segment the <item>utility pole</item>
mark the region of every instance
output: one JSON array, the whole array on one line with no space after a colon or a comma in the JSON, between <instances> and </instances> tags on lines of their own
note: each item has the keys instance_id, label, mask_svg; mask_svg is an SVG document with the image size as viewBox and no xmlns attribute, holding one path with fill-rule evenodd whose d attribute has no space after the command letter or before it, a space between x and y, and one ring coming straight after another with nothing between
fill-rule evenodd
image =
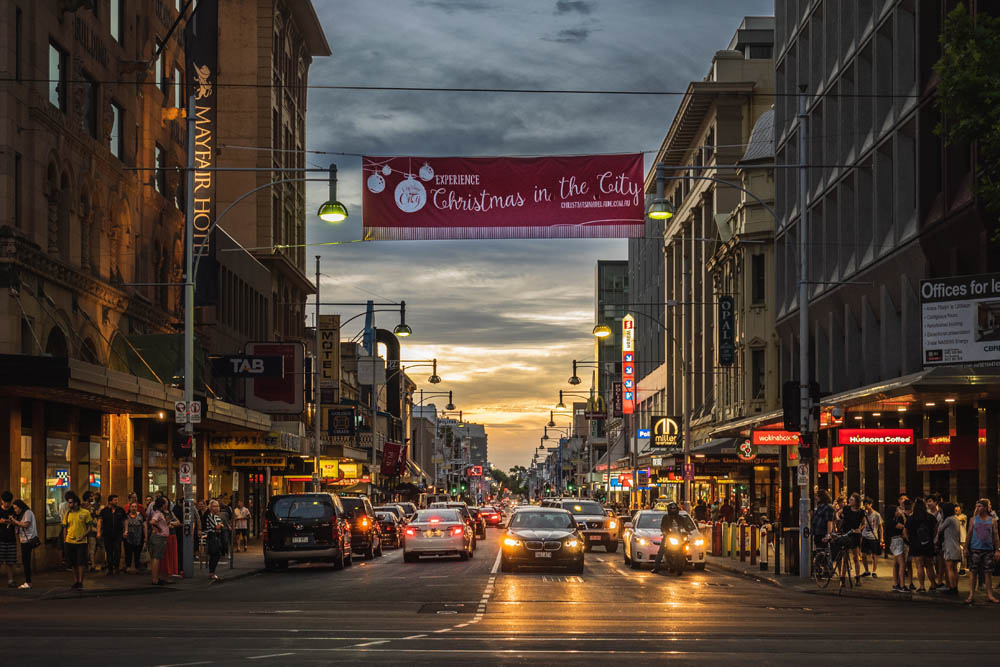
<instances>
[{"instance_id":1,"label":"utility pole","mask_svg":"<svg viewBox=\"0 0 1000 667\"><path fill-rule=\"evenodd\" d=\"M812 467L812 451L810 419L811 415L809 354L808 283L807 206L807 109L806 86L800 85L799 110L799 211L798 247L799 255L799 325L800 423L800 445L810 447L810 458L799 462ZM810 575L810 543L805 529L809 526L810 500L810 487L800 487L799 512L799 579L808 579Z\"/></svg>"},{"instance_id":2,"label":"utility pole","mask_svg":"<svg viewBox=\"0 0 1000 667\"><path fill-rule=\"evenodd\" d=\"M686 510L690 512L693 487L693 480L689 479L689 470L692 466L689 406L689 384L688 349L684 348L684 343L688 338L688 306L687 302L691 300L688 295L688 272L691 268L688 259L683 230L681 230L681 301L679 305L681 310L681 329L682 333L679 339L681 366L681 399L683 466L683 483L684 495L682 502Z\"/></svg>"},{"instance_id":3,"label":"utility pole","mask_svg":"<svg viewBox=\"0 0 1000 667\"><path fill-rule=\"evenodd\" d=\"M191 405L194 399L194 300L195 294L194 257L194 191L195 187L194 170L195 135L195 98L193 94L188 96L187 113L186 195L185 247L184 322L184 395L186 418L182 436L190 439L191 450L186 462L193 467L193 460L196 454L196 444L191 416ZM193 554L193 507L192 476L187 483L182 483L183 490L182 569L186 577L194 577ZM199 479L200 484L207 484L207 480Z\"/></svg>"},{"instance_id":4,"label":"utility pole","mask_svg":"<svg viewBox=\"0 0 1000 667\"><path fill-rule=\"evenodd\" d=\"M313 491L318 493L321 489L321 408L322 404L320 359L321 351L320 316L320 255L316 256L315 328L314 379L315 384L314 405L314 428L315 432L314 455Z\"/></svg>"}]
</instances>

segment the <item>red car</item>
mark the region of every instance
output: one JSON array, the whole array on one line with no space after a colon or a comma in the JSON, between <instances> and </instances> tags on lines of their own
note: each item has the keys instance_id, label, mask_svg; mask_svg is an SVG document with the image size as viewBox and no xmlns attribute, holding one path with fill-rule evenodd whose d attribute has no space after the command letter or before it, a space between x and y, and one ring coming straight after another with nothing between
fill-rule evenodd
<instances>
[{"instance_id":1,"label":"red car","mask_svg":"<svg viewBox=\"0 0 1000 667\"><path fill-rule=\"evenodd\" d=\"M404 529L393 512L388 512L376 511L376 519L381 529L383 543L388 547L392 547L397 548L401 546L402 530Z\"/></svg>"},{"instance_id":2,"label":"red car","mask_svg":"<svg viewBox=\"0 0 1000 667\"><path fill-rule=\"evenodd\" d=\"M485 518L487 526L501 527L503 517L503 513L498 509L494 507L483 507L480 511Z\"/></svg>"}]
</instances>

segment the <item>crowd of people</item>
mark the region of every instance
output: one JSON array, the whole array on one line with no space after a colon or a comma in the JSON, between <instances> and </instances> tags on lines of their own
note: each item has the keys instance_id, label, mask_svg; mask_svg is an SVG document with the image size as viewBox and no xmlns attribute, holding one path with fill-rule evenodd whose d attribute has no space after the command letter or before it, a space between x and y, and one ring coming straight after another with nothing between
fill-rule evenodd
<instances>
[{"instance_id":1,"label":"crowd of people","mask_svg":"<svg viewBox=\"0 0 1000 667\"><path fill-rule=\"evenodd\" d=\"M957 597L959 577L968 573L970 592L965 601L971 604L978 589L983 584L990 603L1000 603L993 590L992 579L995 564L1000 565L1000 540L997 517L988 498L978 499L971 517L966 515L961 504L945 501L939 493L913 498L901 493L895 505L888 507L885 518L876 510L874 500L856 493L833 500L826 490L817 490L810 529L816 548L825 548L833 542L838 550L845 549L855 576L855 585L861 585L862 577L876 577L880 556L892 561L893 591L924 593L933 592Z\"/></svg>"},{"instance_id":2,"label":"crowd of people","mask_svg":"<svg viewBox=\"0 0 1000 667\"><path fill-rule=\"evenodd\" d=\"M106 576L116 576L124 573L141 574L147 562L153 585L166 585L171 577L184 575L179 566L183 559L183 501L179 497L173 504L161 490L141 502L134 492L121 505L118 494L110 494L105 503L99 493L88 491L81 496L68 490L58 508L63 565L73 572L73 589L82 589L86 573L98 571L102 566ZM231 551L246 551L250 532L251 510L238 498L231 505L227 497L198 500L192 518L195 544L203 547L211 580L217 580L216 569L221 559ZM30 590L32 583L32 551L41 544L36 518L24 500L14 498L9 490L0 494L0 572L7 575L7 586ZM15 570L19 554L25 581L19 585L15 581Z\"/></svg>"}]
</instances>

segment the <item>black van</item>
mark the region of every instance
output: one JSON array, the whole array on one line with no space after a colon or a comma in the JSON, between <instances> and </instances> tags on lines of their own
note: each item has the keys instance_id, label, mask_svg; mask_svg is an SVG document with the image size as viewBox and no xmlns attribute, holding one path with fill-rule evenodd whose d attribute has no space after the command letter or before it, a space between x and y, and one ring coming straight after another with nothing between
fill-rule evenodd
<instances>
[{"instance_id":1,"label":"black van","mask_svg":"<svg viewBox=\"0 0 1000 667\"><path fill-rule=\"evenodd\" d=\"M285 569L290 561L306 562L311 561L332 562L336 570L352 564L351 535L351 521L339 498L329 493L302 493L272 496L267 506L262 537L265 566L270 570Z\"/></svg>"},{"instance_id":2,"label":"black van","mask_svg":"<svg viewBox=\"0 0 1000 667\"><path fill-rule=\"evenodd\" d=\"M366 559L372 559L383 555L381 539L381 528L370 500L364 496L340 496L340 500L351 523L351 546L354 552L363 553Z\"/></svg>"}]
</instances>

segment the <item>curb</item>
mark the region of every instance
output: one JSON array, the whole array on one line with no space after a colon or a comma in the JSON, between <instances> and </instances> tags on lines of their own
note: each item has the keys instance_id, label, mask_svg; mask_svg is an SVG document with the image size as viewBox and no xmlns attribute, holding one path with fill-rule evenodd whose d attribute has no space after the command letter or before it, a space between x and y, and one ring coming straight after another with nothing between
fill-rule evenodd
<instances>
[{"instance_id":1,"label":"curb","mask_svg":"<svg viewBox=\"0 0 1000 667\"><path fill-rule=\"evenodd\" d=\"M59 590L43 594L37 597L25 599L48 600L112 597L117 596L140 595L146 593L161 593L197 590L196 580L190 580L190 583L182 579L177 584L161 587L149 585L137 586L124 588L102 589L84 589L80 591L65 591ZM257 568L222 578L217 583L206 579L204 588L256 575L264 572L264 568Z\"/></svg>"},{"instance_id":2,"label":"curb","mask_svg":"<svg viewBox=\"0 0 1000 667\"><path fill-rule=\"evenodd\" d=\"M755 570L747 568L743 566L727 563L724 561L713 560L707 561L709 565L725 571L758 581L758 582L782 588L790 588L787 584L776 577L767 571Z\"/></svg>"}]
</instances>

